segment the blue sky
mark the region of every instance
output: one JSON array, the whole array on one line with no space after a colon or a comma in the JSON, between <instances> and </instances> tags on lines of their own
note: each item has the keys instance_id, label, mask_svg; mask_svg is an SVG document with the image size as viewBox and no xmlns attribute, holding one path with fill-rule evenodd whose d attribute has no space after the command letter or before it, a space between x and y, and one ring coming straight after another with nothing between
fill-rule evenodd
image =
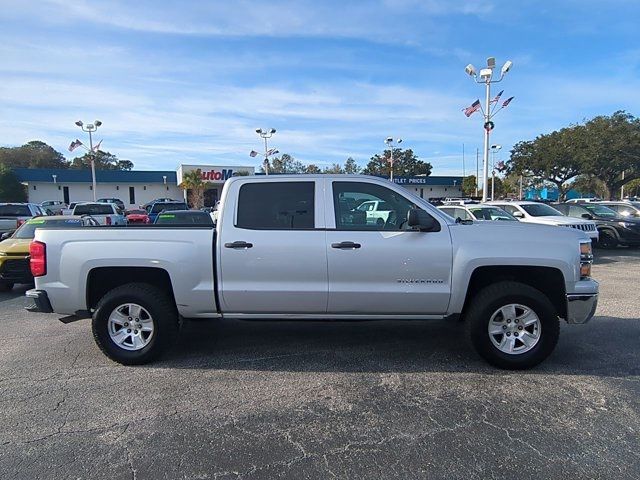
<instances>
[{"instance_id":1,"label":"blue sky","mask_svg":"<svg viewBox=\"0 0 640 480\"><path fill-rule=\"evenodd\" d=\"M385 0L364 2L287 0L237 1L3 0L0 24L0 144L7 147L40 138L66 154L69 142L81 134L73 121L100 119L104 149L133 161L137 169L173 169L180 163L256 165L247 153L262 146L254 130L259 127L278 128L272 144L306 163L326 165L353 157L362 165L384 148L383 139L392 134L434 166L434 174L462 174L462 144L467 152L467 171L475 169L475 148L482 148L481 115L466 118L460 110L484 93L464 72L465 64L483 65L487 56L494 55L499 65L510 58L515 65L498 89L505 89L504 97L516 95L512 105L496 116L492 142L504 145L503 160L512 144L598 114L609 114L618 109L640 114L640 43L637 23L640 18L640 1L602 1Z\"/></svg>"}]
</instances>

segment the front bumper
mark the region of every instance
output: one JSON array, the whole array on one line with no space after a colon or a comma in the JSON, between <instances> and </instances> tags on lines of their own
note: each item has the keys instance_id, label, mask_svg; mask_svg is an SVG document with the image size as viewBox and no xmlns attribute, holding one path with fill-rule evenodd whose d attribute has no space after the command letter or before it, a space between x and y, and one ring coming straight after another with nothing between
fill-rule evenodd
<instances>
[{"instance_id":1,"label":"front bumper","mask_svg":"<svg viewBox=\"0 0 640 480\"><path fill-rule=\"evenodd\" d=\"M0 280L8 282L24 284L33 283L33 277L31 273L29 261L28 257L19 257L15 258L9 257L5 257L0 265Z\"/></svg>"},{"instance_id":2,"label":"front bumper","mask_svg":"<svg viewBox=\"0 0 640 480\"><path fill-rule=\"evenodd\" d=\"M572 324L582 324L588 322L594 315L597 307L599 286L598 282L589 278L575 283L572 293L567 294L567 315L566 322Z\"/></svg>"},{"instance_id":3,"label":"front bumper","mask_svg":"<svg viewBox=\"0 0 640 480\"><path fill-rule=\"evenodd\" d=\"M45 290L30 289L24 295L35 303L28 305L25 309L30 312L49 313L53 313L53 310L47 294Z\"/></svg>"}]
</instances>

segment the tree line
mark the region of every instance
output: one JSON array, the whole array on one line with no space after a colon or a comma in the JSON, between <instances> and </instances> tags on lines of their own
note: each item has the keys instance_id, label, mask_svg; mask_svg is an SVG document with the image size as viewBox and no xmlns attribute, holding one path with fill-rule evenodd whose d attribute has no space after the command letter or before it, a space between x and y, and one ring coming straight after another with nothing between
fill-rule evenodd
<instances>
[{"instance_id":1,"label":"tree line","mask_svg":"<svg viewBox=\"0 0 640 480\"><path fill-rule=\"evenodd\" d=\"M567 192L572 188L585 193L593 193L608 199L618 196L623 185L629 195L638 192L640 176L640 119L624 111L617 111L609 116L597 116L587 121L537 136L534 140L521 141L514 145L509 159L506 163L506 179L523 176L529 184L533 183L538 185L548 183L557 187L561 199L565 198Z\"/></svg>"},{"instance_id":2,"label":"tree line","mask_svg":"<svg viewBox=\"0 0 640 480\"><path fill-rule=\"evenodd\" d=\"M20 183L13 170L19 168L83 169L90 168L91 162L91 154L87 152L70 160L66 159L64 155L42 141L35 140L18 147L0 147L0 202L27 201L27 195L24 187ZM93 154L95 161L96 169L103 170L132 170L134 164L129 160L120 159L115 155L105 151L99 150Z\"/></svg>"}]
</instances>

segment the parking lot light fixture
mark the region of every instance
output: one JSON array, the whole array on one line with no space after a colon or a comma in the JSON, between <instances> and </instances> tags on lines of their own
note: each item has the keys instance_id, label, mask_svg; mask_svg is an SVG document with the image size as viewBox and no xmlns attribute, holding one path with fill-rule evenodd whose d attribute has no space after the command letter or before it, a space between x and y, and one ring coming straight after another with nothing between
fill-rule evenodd
<instances>
[{"instance_id":1,"label":"parking lot light fixture","mask_svg":"<svg viewBox=\"0 0 640 480\"><path fill-rule=\"evenodd\" d=\"M501 82L513 66L513 62L509 60L505 62L500 71L500 76L496 79L493 73L496 65L494 56L487 59L487 64L486 68L482 68L479 75L476 74L476 69L472 64L468 64L465 68L465 72L473 78L476 83L485 85L484 123L483 127L484 131L483 172L484 185L483 188L482 201L486 203L487 199L489 148L489 134L494 125L490 121L492 116L490 92L491 84Z\"/></svg>"},{"instance_id":2,"label":"parking lot light fixture","mask_svg":"<svg viewBox=\"0 0 640 480\"><path fill-rule=\"evenodd\" d=\"M270 152L268 148L268 139L272 137L276 133L276 129L272 128L266 129L259 128L255 130L258 135L264 140L264 156L263 167L267 176L269 173L269 156L278 153L278 150L274 149Z\"/></svg>"},{"instance_id":3,"label":"parking lot light fixture","mask_svg":"<svg viewBox=\"0 0 640 480\"><path fill-rule=\"evenodd\" d=\"M92 182L93 200L96 201L97 197L97 189L95 167L95 153L94 151L92 135L103 123L99 120L95 120L93 124L84 124L80 119L74 123L76 125L89 134L89 151L91 166L92 178Z\"/></svg>"},{"instance_id":4,"label":"parking lot light fixture","mask_svg":"<svg viewBox=\"0 0 640 480\"><path fill-rule=\"evenodd\" d=\"M400 138L394 141L393 137L387 137L384 142L390 149L390 181L393 182L394 163L393 154L394 147L398 148L398 145L404 141Z\"/></svg>"}]
</instances>

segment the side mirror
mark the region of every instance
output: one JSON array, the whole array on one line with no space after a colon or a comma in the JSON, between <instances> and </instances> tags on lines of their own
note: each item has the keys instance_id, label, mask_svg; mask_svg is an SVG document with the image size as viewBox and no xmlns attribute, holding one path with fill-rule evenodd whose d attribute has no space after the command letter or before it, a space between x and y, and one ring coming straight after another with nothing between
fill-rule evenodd
<instances>
[{"instance_id":1,"label":"side mirror","mask_svg":"<svg viewBox=\"0 0 640 480\"><path fill-rule=\"evenodd\" d=\"M4 232L0 237L0 241L3 241L11 237L14 232L15 231Z\"/></svg>"},{"instance_id":2,"label":"side mirror","mask_svg":"<svg viewBox=\"0 0 640 480\"><path fill-rule=\"evenodd\" d=\"M588 220L592 220L593 218L594 217L590 214L588 213L584 213L580 216L583 218Z\"/></svg>"},{"instance_id":3,"label":"side mirror","mask_svg":"<svg viewBox=\"0 0 640 480\"><path fill-rule=\"evenodd\" d=\"M408 226L414 229L424 232L433 232L440 231L441 227L439 222L426 212L420 209L411 209L408 213L407 218L407 222Z\"/></svg>"},{"instance_id":4,"label":"side mirror","mask_svg":"<svg viewBox=\"0 0 640 480\"><path fill-rule=\"evenodd\" d=\"M524 218L524 214L523 213L519 211L516 211L511 214L516 218Z\"/></svg>"}]
</instances>

